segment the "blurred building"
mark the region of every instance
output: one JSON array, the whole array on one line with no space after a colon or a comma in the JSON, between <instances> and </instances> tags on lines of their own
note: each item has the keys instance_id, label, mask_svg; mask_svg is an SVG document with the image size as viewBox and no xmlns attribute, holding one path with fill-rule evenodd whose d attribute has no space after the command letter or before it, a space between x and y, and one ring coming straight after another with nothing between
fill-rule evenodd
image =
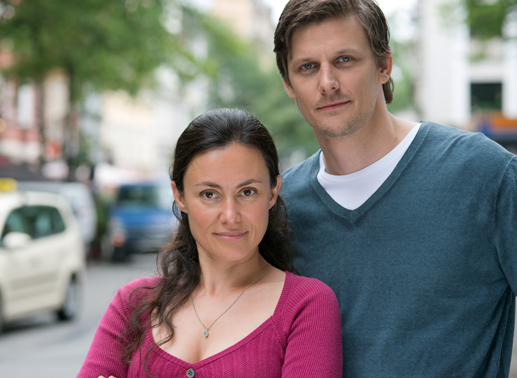
<instances>
[{"instance_id":1,"label":"blurred building","mask_svg":"<svg viewBox=\"0 0 517 378\"><path fill-rule=\"evenodd\" d=\"M64 121L68 112L67 99L67 78L58 70L49 73L40 86L33 83L21 83L12 78L0 76L0 154L16 164L25 164L34 165L39 162L40 157L44 152L47 162L62 158ZM53 99L51 101L42 101L43 98Z\"/></svg>"},{"instance_id":2,"label":"blurred building","mask_svg":"<svg viewBox=\"0 0 517 378\"><path fill-rule=\"evenodd\" d=\"M167 178L168 169L171 163L175 145L180 135L194 117L206 110L208 93L206 78L199 77L187 83L182 83L176 72L172 68L162 67L156 71L157 86L151 90L142 90L135 98L122 91L102 93L100 110L100 141L106 164L100 165L97 185L115 186L144 179L160 179ZM185 35L191 52L196 59L206 57L208 49L206 40L201 34L190 31ZM189 21L178 14L174 21L178 28L184 28Z\"/></svg>"},{"instance_id":3,"label":"blurred building","mask_svg":"<svg viewBox=\"0 0 517 378\"><path fill-rule=\"evenodd\" d=\"M275 64L273 51L274 47L274 36L275 26L272 21L272 12L270 7L262 0L214 0L212 10L212 14L226 23L233 31L237 35L243 40L254 44L260 53L259 55L262 67L269 69Z\"/></svg>"},{"instance_id":4,"label":"blurred building","mask_svg":"<svg viewBox=\"0 0 517 378\"><path fill-rule=\"evenodd\" d=\"M418 0L418 10L419 36L417 45L419 62L416 72L415 89L417 106L423 119L476 131L482 131L490 137L513 150L517 149L517 17L515 13L508 15L502 38L497 38L487 41L481 41L471 38L468 27L463 23L465 11L458 7L450 7L447 0Z\"/></svg>"},{"instance_id":5,"label":"blurred building","mask_svg":"<svg viewBox=\"0 0 517 378\"><path fill-rule=\"evenodd\" d=\"M254 42L264 50L272 54L273 48L273 39L275 28L272 22L271 11L270 7L265 4L263 0L215 0L212 9L212 14L222 20L227 22L235 33L245 40Z\"/></svg>"},{"instance_id":6,"label":"blurred building","mask_svg":"<svg viewBox=\"0 0 517 378\"><path fill-rule=\"evenodd\" d=\"M67 137L66 119L69 115L68 92L68 77L61 71L57 70L49 73L40 86L33 82L21 83L15 79L0 75L0 157L10 164L18 165L22 164L37 168L47 177L55 179L65 179L69 175L64 153L65 148L72 148L75 155L79 150L79 141L87 146L88 159L94 166L99 165L101 174L96 182L101 188L104 184L114 186L126 182L166 175L177 139L192 118L206 109L206 84L198 78L185 87L171 68L159 68L156 73L158 86L152 90L143 90L134 99L123 91L95 93L87 97L81 104L81 118L76 121L81 130L76 130L76 139ZM198 56L207 53L206 43L193 36L191 45L193 55ZM8 67L14 62L7 51L0 51L0 68ZM90 176L89 167L87 172L78 170L75 175L87 180ZM75 145L67 145L67 139L76 141ZM47 162L40 168L41 159Z\"/></svg>"},{"instance_id":7,"label":"blurred building","mask_svg":"<svg viewBox=\"0 0 517 378\"><path fill-rule=\"evenodd\" d=\"M181 87L178 79L174 72L168 69L162 69L157 72L159 78L160 86L152 91L143 91L135 98L130 97L127 93L121 91L103 93L102 100L100 138L104 149L109 152L109 163L124 170L134 170L145 176L166 175L171 159L175 144L179 136L189 123L198 106L202 106L204 99L197 96L197 91Z\"/></svg>"}]
</instances>

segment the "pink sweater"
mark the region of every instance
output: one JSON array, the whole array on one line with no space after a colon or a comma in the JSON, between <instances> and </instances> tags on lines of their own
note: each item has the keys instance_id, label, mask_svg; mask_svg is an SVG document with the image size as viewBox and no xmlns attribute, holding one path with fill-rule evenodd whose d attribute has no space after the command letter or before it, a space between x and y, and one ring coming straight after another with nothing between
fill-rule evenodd
<instances>
[{"instance_id":1,"label":"pink sweater","mask_svg":"<svg viewBox=\"0 0 517 378\"><path fill-rule=\"evenodd\" d=\"M316 279L297 276L287 272L284 286L274 314L250 334L236 344L217 354L195 363L188 363L173 356L158 348L150 354L147 363L149 371L154 378L178 377L213 378L237 378L250 377L265 378L269 377L298 378L302 377L325 378L342 377L342 363L341 325L339 308L336 297L330 288ZM155 284L160 276L140 278L126 285L120 289L102 318L92 344L77 378L97 378L101 375L108 377L112 375L118 378L147 378L141 365L145 354L154 343L152 331L147 332L141 351L134 354L132 364L126 365L120 361L120 344L117 340L127 326L128 319L132 311L127 300L132 290L140 286Z\"/></svg>"}]
</instances>

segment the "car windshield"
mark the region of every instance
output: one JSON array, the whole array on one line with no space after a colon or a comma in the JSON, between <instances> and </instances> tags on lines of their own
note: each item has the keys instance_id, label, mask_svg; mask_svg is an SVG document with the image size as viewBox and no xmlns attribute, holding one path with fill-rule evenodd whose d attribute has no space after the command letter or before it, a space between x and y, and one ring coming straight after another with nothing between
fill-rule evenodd
<instances>
[{"instance_id":1,"label":"car windshield","mask_svg":"<svg viewBox=\"0 0 517 378\"><path fill-rule=\"evenodd\" d=\"M172 193L169 187L162 186L141 185L139 186L124 186L120 188L117 198L117 206L130 207L156 207L166 209L170 209L172 205Z\"/></svg>"}]
</instances>

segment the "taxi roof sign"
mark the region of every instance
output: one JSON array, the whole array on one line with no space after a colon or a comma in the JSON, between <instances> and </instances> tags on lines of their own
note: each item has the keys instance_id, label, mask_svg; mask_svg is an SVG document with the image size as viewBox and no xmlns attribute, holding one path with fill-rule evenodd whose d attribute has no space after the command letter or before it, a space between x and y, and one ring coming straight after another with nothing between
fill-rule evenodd
<instances>
[{"instance_id":1,"label":"taxi roof sign","mask_svg":"<svg viewBox=\"0 0 517 378\"><path fill-rule=\"evenodd\" d=\"M17 181L11 178L0 178L0 192L13 192L17 190Z\"/></svg>"}]
</instances>

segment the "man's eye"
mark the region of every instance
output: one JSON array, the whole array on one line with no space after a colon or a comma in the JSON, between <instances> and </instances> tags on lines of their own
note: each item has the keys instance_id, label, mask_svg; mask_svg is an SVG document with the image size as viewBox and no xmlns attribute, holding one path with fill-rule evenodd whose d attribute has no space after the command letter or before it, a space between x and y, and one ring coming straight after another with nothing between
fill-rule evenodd
<instances>
[{"instance_id":1,"label":"man's eye","mask_svg":"<svg viewBox=\"0 0 517 378\"><path fill-rule=\"evenodd\" d=\"M343 62L347 62L351 61L352 58L347 56L344 57L339 58L339 60Z\"/></svg>"},{"instance_id":2,"label":"man's eye","mask_svg":"<svg viewBox=\"0 0 517 378\"><path fill-rule=\"evenodd\" d=\"M309 70L313 68L314 67L312 63L308 63L301 66L302 71L303 70Z\"/></svg>"}]
</instances>

